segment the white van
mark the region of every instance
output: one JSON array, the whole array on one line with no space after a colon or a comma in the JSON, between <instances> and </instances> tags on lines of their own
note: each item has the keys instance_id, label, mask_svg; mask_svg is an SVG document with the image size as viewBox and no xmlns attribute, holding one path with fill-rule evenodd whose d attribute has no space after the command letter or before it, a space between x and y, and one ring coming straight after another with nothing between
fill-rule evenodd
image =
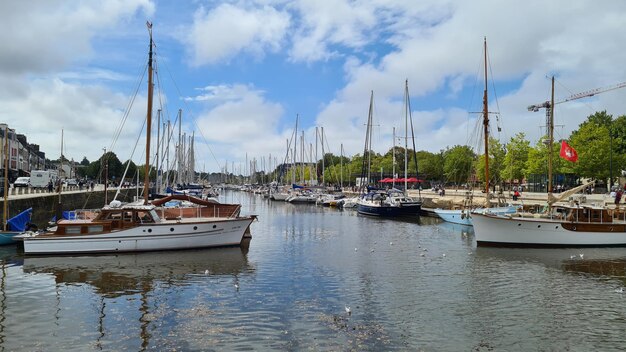
<instances>
[{"instance_id":1,"label":"white van","mask_svg":"<svg viewBox=\"0 0 626 352\"><path fill-rule=\"evenodd\" d=\"M54 175L49 171L39 170L31 171L30 184L32 187L39 188L43 188L47 187L50 181L55 182Z\"/></svg>"}]
</instances>

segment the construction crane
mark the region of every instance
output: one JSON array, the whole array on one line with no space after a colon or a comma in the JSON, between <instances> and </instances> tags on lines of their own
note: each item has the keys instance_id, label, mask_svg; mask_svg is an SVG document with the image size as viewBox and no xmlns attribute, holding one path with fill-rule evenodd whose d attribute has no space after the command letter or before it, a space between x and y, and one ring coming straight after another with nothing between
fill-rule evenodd
<instances>
[{"instance_id":1,"label":"construction crane","mask_svg":"<svg viewBox=\"0 0 626 352\"><path fill-rule=\"evenodd\" d=\"M549 155L548 162L548 183L549 201L552 190L552 166L553 144L554 140L553 135L553 120L552 118L554 109L554 105L587 97L590 97L601 93L626 87L626 82L619 83L608 87L598 88L572 95L562 100L555 102L554 99L554 75L552 78L551 101L546 101L542 103L528 106L528 111L536 112L543 108L546 108L546 128L549 137L548 142Z\"/></svg>"},{"instance_id":2,"label":"construction crane","mask_svg":"<svg viewBox=\"0 0 626 352\"><path fill-rule=\"evenodd\" d=\"M622 82L614 85L590 90L574 94L564 99L554 103L555 105L570 101L592 96L609 91L618 89L626 87L626 82ZM551 105L550 101L546 101L540 104L528 106L528 110L535 112L539 111L539 109L543 108L550 109Z\"/></svg>"}]
</instances>

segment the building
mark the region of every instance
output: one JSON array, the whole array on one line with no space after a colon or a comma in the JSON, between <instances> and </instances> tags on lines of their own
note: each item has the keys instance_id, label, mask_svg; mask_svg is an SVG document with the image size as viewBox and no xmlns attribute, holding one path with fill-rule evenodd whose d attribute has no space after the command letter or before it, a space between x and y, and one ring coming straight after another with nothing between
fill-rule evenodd
<instances>
[{"instance_id":1,"label":"building","mask_svg":"<svg viewBox=\"0 0 626 352\"><path fill-rule=\"evenodd\" d=\"M8 164L8 173L10 182L21 176L29 176L31 170L42 169L46 169L45 160L45 153L39 150L39 146L35 144L29 144L25 135L17 134L15 130L8 128L8 124L0 123L0 162L0 169L2 173L0 176L4 176L4 163L6 155L9 155ZM5 140L5 132L8 131L7 136ZM5 152L5 144L7 148Z\"/></svg>"}]
</instances>

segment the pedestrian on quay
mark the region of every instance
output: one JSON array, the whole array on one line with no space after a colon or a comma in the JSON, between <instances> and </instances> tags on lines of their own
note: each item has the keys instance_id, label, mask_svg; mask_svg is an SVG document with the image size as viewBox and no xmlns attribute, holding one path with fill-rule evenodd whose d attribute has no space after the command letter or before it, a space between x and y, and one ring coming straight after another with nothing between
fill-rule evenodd
<instances>
[{"instance_id":1,"label":"pedestrian on quay","mask_svg":"<svg viewBox=\"0 0 626 352\"><path fill-rule=\"evenodd\" d=\"M616 209L619 209L619 204L621 200L622 194L622 189L618 189L616 192L615 197L615 203Z\"/></svg>"},{"instance_id":2,"label":"pedestrian on quay","mask_svg":"<svg viewBox=\"0 0 626 352\"><path fill-rule=\"evenodd\" d=\"M49 181L47 188L48 188L48 193L52 193L53 189L53 185L52 181Z\"/></svg>"},{"instance_id":3,"label":"pedestrian on quay","mask_svg":"<svg viewBox=\"0 0 626 352\"><path fill-rule=\"evenodd\" d=\"M93 180L90 184L91 191L93 192L94 190L94 184Z\"/></svg>"}]
</instances>

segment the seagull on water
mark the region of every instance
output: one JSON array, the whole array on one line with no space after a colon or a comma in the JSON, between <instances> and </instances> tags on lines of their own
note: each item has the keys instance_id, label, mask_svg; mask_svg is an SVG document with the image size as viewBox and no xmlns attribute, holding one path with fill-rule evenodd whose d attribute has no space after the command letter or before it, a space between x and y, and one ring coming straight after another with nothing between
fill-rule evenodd
<instances>
[{"instance_id":1,"label":"seagull on water","mask_svg":"<svg viewBox=\"0 0 626 352\"><path fill-rule=\"evenodd\" d=\"M349 306L345 306L345 312L349 315L351 315L351 308Z\"/></svg>"},{"instance_id":2,"label":"seagull on water","mask_svg":"<svg viewBox=\"0 0 626 352\"><path fill-rule=\"evenodd\" d=\"M582 252L580 255L579 253L579 256L582 260L584 256L584 255Z\"/></svg>"},{"instance_id":3,"label":"seagull on water","mask_svg":"<svg viewBox=\"0 0 626 352\"><path fill-rule=\"evenodd\" d=\"M574 259L577 257L575 255L571 255L570 258L570 259Z\"/></svg>"},{"instance_id":4,"label":"seagull on water","mask_svg":"<svg viewBox=\"0 0 626 352\"><path fill-rule=\"evenodd\" d=\"M209 274L209 270L208 269L204 271L204 274L207 275Z\"/></svg>"},{"instance_id":5,"label":"seagull on water","mask_svg":"<svg viewBox=\"0 0 626 352\"><path fill-rule=\"evenodd\" d=\"M235 287L238 292L239 290L239 285L236 283L235 282L234 287Z\"/></svg>"},{"instance_id":6,"label":"seagull on water","mask_svg":"<svg viewBox=\"0 0 626 352\"><path fill-rule=\"evenodd\" d=\"M615 289L616 294L617 293L624 293L624 289L625 288L621 287L617 289Z\"/></svg>"}]
</instances>

